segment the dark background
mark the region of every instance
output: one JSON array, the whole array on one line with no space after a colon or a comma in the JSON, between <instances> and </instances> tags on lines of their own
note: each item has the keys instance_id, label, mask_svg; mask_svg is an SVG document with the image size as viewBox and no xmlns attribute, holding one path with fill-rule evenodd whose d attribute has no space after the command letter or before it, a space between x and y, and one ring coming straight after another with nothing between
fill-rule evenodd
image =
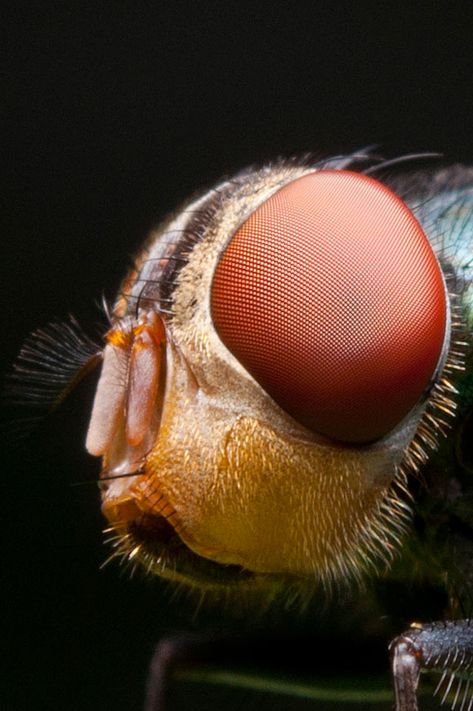
<instances>
[{"instance_id":1,"label":"dark background","mask_svg":"<svg viewBox=\"0 0 473 711\"><path fill-rule=\"evenodd\" d=\"M90 333L101 319L96 303L103 293L111 298L135 250L151 225L191 192L247 164L307 151L323 155L378 144L388 158L407 151L441 151L449 161L473 162L472 23L464 11L450 14L441 3L402 11L387 3L242 4L238 3L42 3L40 10L15 4L4 12L5 88L3 223L1 236L2 368L7 371L25 336L36 327L74 312ZM130 711L140 709L146 665L155 641L164 633L198 624L190 620L193 603L172 597L157 581L128 580L116 564L99 571L105 556L96 486L72 488L71 483L96 478L100 466L82 449L94 384L86 385L59 414L52 418L26 443L17 439L5 423L2 447L2 529L1 564L7 596L2 611L8 634L4 636L9 663L1 675L7 686L0 703L4 709ZM204 708L193 696L183 708Z\"/></svg>"}]
</instances>

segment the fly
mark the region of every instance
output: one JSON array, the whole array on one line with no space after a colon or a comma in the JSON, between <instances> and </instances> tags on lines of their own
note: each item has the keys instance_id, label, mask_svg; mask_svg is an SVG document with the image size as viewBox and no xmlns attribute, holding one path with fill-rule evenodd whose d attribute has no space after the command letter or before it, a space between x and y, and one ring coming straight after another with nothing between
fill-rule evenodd
<instances>
[{"instance_id":1,"label":"fly","mask_svg":"<svg viewBox=\"0 0 473 711\"><path fill-rule=\"evenodd\" d=\"M472 492L466 444L473 395L470 354L473 235L473 171L462 167L389 176L390 165L362 153L319 161L280 161L261 169L248 169L189 202L150 235L126 277L109 315L109 327L99 351L68 324L62 346L55 326L28 341L17 363L18 374L32 394L56 404L99 359L103 362L86 442L89 453L102 459L101 494L111 554L160 577L215 597L282 598L289 593L305 608L314 596L331 596L417 571L442 583L449 601L445 621L414 625L390 644L397 711L414 711L420 670L431 669L440 673L440 692L455 708L472 709L473 627L458 611L471 609L473 536Z\"/></svg>"}]
</instances>

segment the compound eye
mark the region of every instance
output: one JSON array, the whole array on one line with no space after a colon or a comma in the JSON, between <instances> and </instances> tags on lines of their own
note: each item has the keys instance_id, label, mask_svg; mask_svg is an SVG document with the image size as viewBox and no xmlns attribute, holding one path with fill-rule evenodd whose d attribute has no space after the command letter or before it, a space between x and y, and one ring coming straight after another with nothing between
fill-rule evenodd
<instances>
[{"instance_id":1,"label":"compound eye","mask_svg":"<svg viewBox=\"0 0 473 711\"><path fill-rule=\"evenodd\" d=\"M446 292L442 272L424 231L404 202L385 186L371 178L348 171L324 170L305 175L280 189L256 209L231 239L216 268L211 289L211 314L220 339L278 405L302 425L329 438L347 443L368 443L381 438L397 426L426 393L442 356L448 315Z\"/></svg>"}]
</instances>

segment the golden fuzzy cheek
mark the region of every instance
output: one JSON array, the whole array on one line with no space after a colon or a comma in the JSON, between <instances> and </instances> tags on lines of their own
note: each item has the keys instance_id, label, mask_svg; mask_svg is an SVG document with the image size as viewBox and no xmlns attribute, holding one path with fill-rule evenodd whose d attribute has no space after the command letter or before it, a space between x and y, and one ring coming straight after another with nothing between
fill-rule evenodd
<instances>
[{"instance_id":1,"label":"golden fuzzy cheek","mask_svg":"<svg viewBox=\"0 0 473 711\"><path fill-rule=\"evenodd\" d=\"M363 477L361 462L356 454L342 457L340 452L329 450L323 455L315 454L311 445L282 438L267 426L250 417L237 417L231 426L213 417L211 438L207 428L211 424L203 412L198 419L192 414L187 422L183 411L170 430L164 422L158 444L148 458L145 475L132 486L131 493L144 514L159 515L164 505L173 513L173 524L186 545L197 554L223 564L235 564L255 572L323 575L346 565L350 555L356 555L366 529L379 513L379 504L387 487L382 483L368 486Z\"/></svg>"}]
</instances>

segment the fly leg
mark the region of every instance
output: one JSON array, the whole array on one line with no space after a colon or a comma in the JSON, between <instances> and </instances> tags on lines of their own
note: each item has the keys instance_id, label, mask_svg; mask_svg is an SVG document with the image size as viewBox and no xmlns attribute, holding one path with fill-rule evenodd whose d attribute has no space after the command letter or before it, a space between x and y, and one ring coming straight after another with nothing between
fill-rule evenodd
<instances>
[{"instance_id":1,"label":"fly leg","mask_svg":"<svg viewBox=\"0 0 473 711\"><path fill-rule=\"evenodd\" d=\"M458 706L460 711L473 711L473 620L461 620L459 621L435 622L425 625L413 624L410 629L395 639L390 646L396 711L418 711L417 688L421 671L436 671L442 675L435 692L442 692L441 704L449 697L450 708L454 709Z\"/></svg>"},{"instance_id":2,"label":"fly leg","mask_svg":"<svg viewBox=\"0 0 473 711\"><path fill-rule=\"evenodd\" d=\"M234 657L246 652L245 656L248 657L248 646L244 637L240 640L234 636L216 632L196 633L182 632L172 636L161 639L154 651L149 668L145 696L144 711L168 711L171 703L170 697L175 684L181 680L187 678L190 671L198 671L202 673L210 666L215 666L223 661L229 665Z\"/></svg>"},{"instance_id":3,"label":"fly leg","mask_svg":"<svg viewBox=\"0 0 473 711\"><path fill-rule=\"evenodd\" d=\"M166 711L168 691L177 668L191 664L197 658L204 656L209 644L209 638L201 635L195 635L188 633L181 634L162 639L155 648L150 664L146 686L144 711Z\"/></svg>"}]
</instances>

